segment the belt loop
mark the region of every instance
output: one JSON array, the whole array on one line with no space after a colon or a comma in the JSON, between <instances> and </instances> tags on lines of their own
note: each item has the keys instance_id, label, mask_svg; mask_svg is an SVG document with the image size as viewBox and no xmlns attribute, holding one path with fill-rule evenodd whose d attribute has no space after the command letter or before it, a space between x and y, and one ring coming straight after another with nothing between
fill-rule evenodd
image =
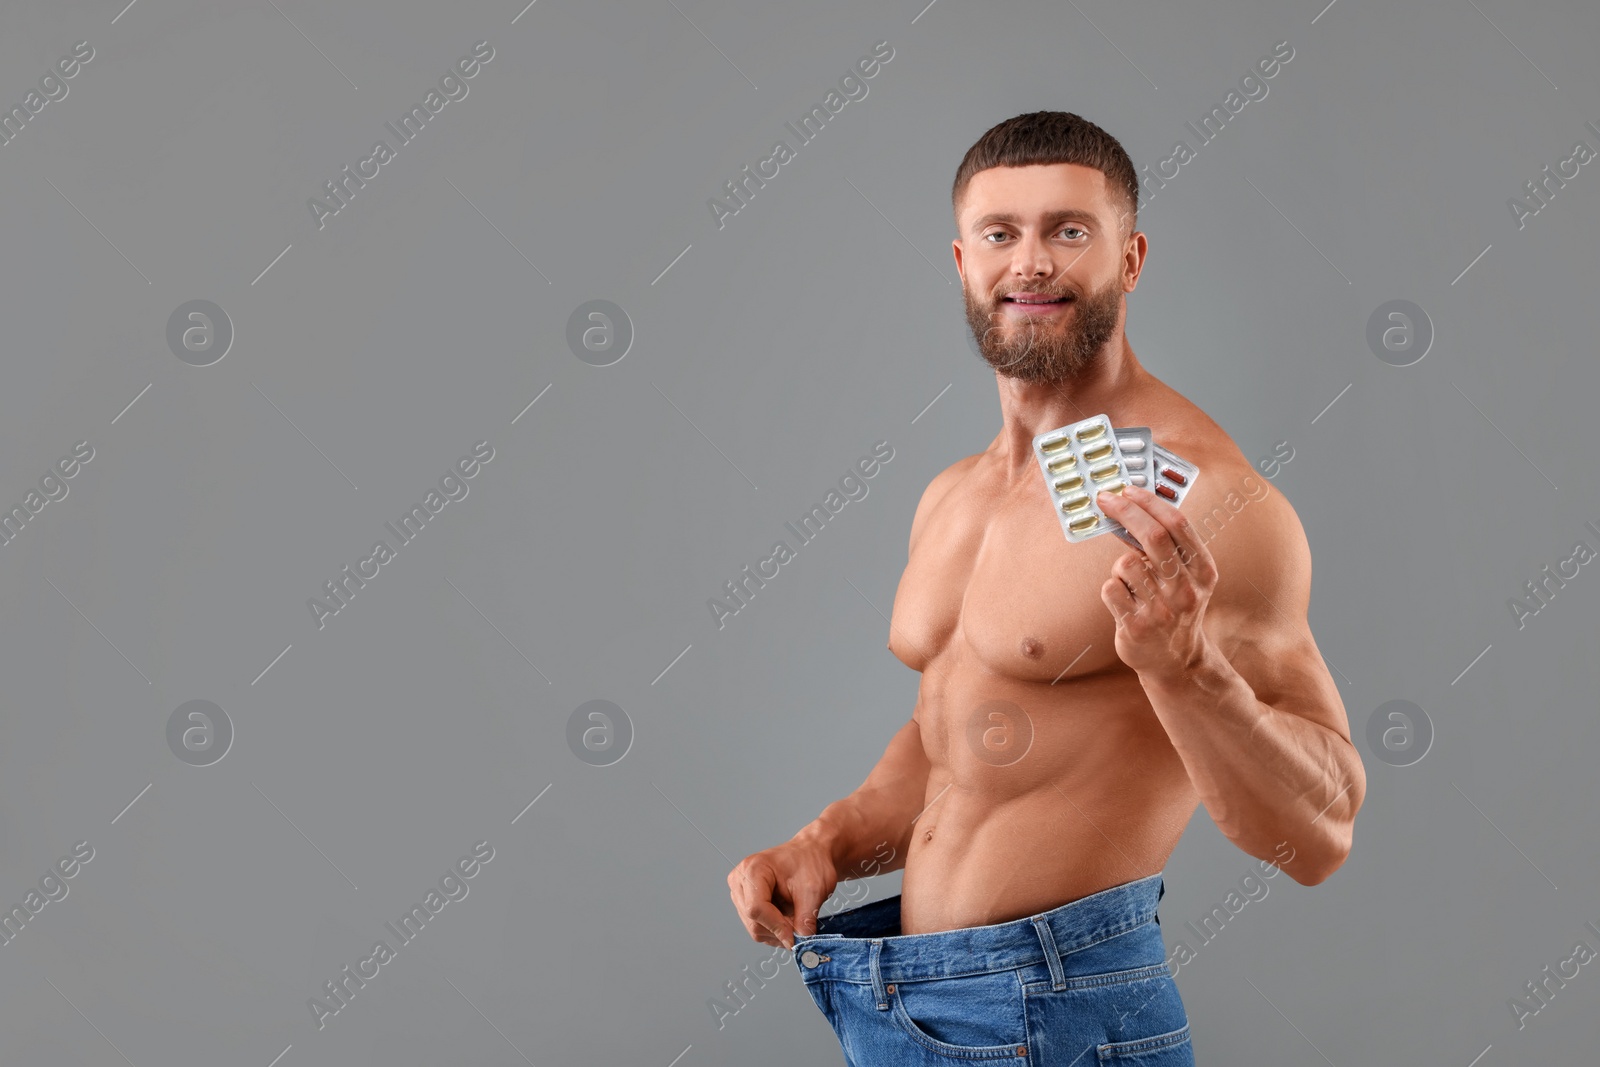
<instances>
[{"instance_id":1,"label":"belt loop","mask_svg":"<svg viewBox=\"0 0 1600 1067\"><path fill-rule=\"evenodd\" d=\"M880 967L880 956L883 943L881 938L875 938L871 940L869 954L869 967L872 984L877 1002L876 1006L878 1010L887 1010L889 1006L886 989L882 977Z\"/></svg>"},{"instance_id":2,"label":"belt loop","mask_svg":"<svg viewBox=\"0 0 1600 1067\"><path fill-rule=\"evenodd\" d=\"M1064 990L1066 983L1066 978L1052 930L1046 917L1035 915L1031 919L1041 943L1052 980L1052 989L1056 991Z\"/></svg>"}]
</instances>

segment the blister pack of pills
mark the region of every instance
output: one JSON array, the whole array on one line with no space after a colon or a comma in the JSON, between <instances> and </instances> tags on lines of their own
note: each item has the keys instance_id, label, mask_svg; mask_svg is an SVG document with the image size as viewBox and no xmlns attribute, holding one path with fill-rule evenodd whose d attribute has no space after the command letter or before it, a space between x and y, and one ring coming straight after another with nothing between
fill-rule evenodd
<instances>
[{"instance_id":1,"label":"blister pack of pills","mask_svg":"<svg viewBox=\"0 0 1600 1067\"><path fill-rule=\"evenodd\" d=\"M1057 518L1068 541L1076 543L1118 526L1095 503L1099 492L1120 493L1128 483L1128 471L1108 416L1101 414L1036 436L1033 441L1034 452L1042 470Z\"/></svg>"},{"instance_id":2,"label":"blister pack of pills","mask_svg":"<svg viewBox=\"0 0 1600 1067\"><path fill-rule=\"evenodd\" d=\"M1112 427L1108 416L1101 414L1036 436L1032 442L1059 523L1068 542L1075 543L1109 531L1136 549L1143 549L1127 530L1100 509L1095 500L1099 492L1119 493L1129 484L1148 488L1178 507L1198 477L1197 467L1156 443L1149 427Z\"/></svg>"},{"instance_id":3,"label":"blister pack of pills","mask_svg":"<svg viewBox=\"0 0 1600 1067\"><path fill-rule=\"evenodd\" d=\"M1153 440L1150 427L1114 427L1113 431L1131 484L1142 487L1148 487L1148 474Z\"/></svg>"},{"instance_id":4,"label":"blister pack of pills","mask_svg":"<svg viewBox=\"0 0 1600 1067\"><path fill-rule=\"evenodd\" d=\"M1198 472L1197 467L1151 440L1147 451L1146 463L1137 466L1133 455L1125 455L1125 462L1130 469L1130 483L1147 487L1174 506L1178 506L1193 484ZM1143 551L1143 547L1127 529L1119 524L1112 523L1111 531L1136 550ZM1131 430L1116 429L1120 446L1124 438Z\"/></svg>"},{"instance_id":5,"label":"blister pack of pills","mask_svg":"<svg viewBox=\"0 0 1600 1067\"><path fill-rule=\"evenodd\" d=\"M1192 487L1198 474L1198 469L1192 464L1157 444L1152 444L1152 490L1175 506L1179 506Z\"/></svg>"}]
</instances>

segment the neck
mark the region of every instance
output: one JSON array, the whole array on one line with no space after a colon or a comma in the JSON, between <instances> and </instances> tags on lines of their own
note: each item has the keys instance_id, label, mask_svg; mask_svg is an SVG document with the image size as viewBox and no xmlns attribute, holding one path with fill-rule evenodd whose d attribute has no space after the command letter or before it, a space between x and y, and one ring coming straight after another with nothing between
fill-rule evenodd
<instances>
[{"instance_id":1,"label":"neck","mask_svg":"<svg viewBox=\"0 0 1600 1067\"><path fill-rule=\"evenodd\" d=\"M1119 334L1083 374L1053 382L1029 382L996 374L1003 425L989 450L1015 478L1031 478L1039 475L1031 443L1038 434L1099 414L1108 413L1114 426L1118 424L1118 411L1129 406L1132 392L1147 375L1123 335Z\"/></svg>"}]
</instances>

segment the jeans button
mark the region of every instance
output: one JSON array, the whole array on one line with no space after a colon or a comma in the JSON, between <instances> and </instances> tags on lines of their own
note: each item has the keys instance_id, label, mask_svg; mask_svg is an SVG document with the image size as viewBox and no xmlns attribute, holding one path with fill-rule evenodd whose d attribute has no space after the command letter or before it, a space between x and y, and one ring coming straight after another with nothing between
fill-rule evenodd
<instances>
[{"instance_id":1,"label":"jeans button","mask_svg":"<svg viewBox=\"0 0 1600 1067\"><path fill-rule=\"evenodd\" d=\"M802 952L800 959L802 964L808 968L814 968L821 962L821 957L814 951L809 949Z\"/></svg>"}]
</instances>

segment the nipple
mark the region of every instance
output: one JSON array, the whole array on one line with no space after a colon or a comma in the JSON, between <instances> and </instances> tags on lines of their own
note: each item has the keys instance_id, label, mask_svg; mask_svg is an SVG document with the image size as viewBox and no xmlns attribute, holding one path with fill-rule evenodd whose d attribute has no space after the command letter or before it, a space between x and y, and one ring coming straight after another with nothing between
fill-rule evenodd
<instances>
[{"instance_id":1,"label":"nipple","mask_svg":"<svg viewBox=\"0 0 1600 1067\"><path fill-rule=\"evenodd\" d=\"M1021 643L1021 651L1026 657L1037 659L1043 654L1043 644L1031 637L1024 637Z\"/></svg>"}]
</instances>

